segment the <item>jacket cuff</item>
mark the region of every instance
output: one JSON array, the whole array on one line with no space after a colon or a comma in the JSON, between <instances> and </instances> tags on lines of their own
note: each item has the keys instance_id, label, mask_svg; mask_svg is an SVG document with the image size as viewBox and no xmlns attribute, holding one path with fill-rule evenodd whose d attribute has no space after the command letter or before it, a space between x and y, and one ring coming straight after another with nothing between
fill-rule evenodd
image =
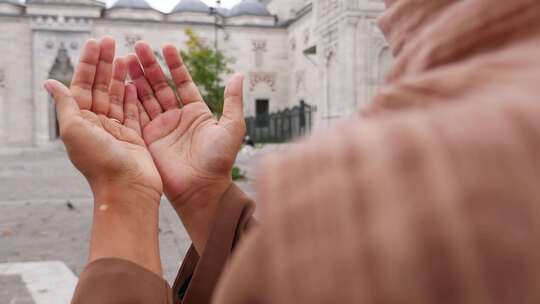
<instances>
[{"instance_id":1,"label":"jacket cuff","mask_svg":"<svg viewBox=\"0 0 540 304\"><path fill-rule=\"evenodd\" d=\"M222 197L218 204L218 208L216 217L203 253L200 257L193 246L189 250L183 262L173 288L174 303L195 304L205 304L210 303L215 288L226 264L239 242L253 225L255 225L255 221L252 217L255 209L253 201L248 197L233 183Z\"/></svg>"},{"instance_id":2,"label":"jacket cuff","mask_svg":"<svg viewBox=\"0 0 540 304\"><path fill-rule=\"evenodd\" d=\"M93 304L97 303L104 304L130 303L135 304L172 304L172 293L168 284L163 278L144 268L136 264L123 259L113 258L104 258L90 263L85 269L81 275L71 304Z\"/></svg>"}]
</instances>

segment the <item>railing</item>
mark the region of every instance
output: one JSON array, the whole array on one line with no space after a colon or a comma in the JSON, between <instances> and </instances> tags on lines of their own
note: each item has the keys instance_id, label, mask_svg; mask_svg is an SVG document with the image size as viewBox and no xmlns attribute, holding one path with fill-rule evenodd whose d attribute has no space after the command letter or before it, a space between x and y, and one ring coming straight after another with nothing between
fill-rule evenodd
<instances>
[{"instance_id":1,"label":"railing","mask_svg":"<svg viewBox=\"0 0 540 304\"><path fill-rule=\"evenodd\" d=\"M250 138L256 143L278 143L290 141L309 133L313 125L313 117L317 107L301 102L299 106L282 110L277 112L264 115L257 115L257 117L250 117L246 118L247 132Z\"/></svg>"}]
</instances>

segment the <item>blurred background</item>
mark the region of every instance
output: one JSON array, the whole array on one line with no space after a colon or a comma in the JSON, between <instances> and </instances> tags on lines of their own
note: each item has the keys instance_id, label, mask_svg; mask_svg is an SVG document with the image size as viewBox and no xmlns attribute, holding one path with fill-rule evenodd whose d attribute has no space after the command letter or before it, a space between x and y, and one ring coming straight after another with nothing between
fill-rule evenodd
<instances>
[{"instance_id":1,"label":"blurred background","mask_svg":"<svg viewBox=\"0 0 540 304\"><path fill-rule=\"evenodd\" d=\"M351 116L376 93L392 60L392 56L375 21L384 9L384 0L180 0L110 0L106 2L91 0L0 0L0 303L68 303L77 279L86 262L92 205L92 197L84 179L69 163L60 140L54 105L41 84L50 77L69 85L85 39L110 35L116 39L118 56L123 56L133 52L134 44L141 39L149 42L159 55L159 49L165 42L177 45L212 111L217 115L221 113L224 85L232 73L241 72L246 75L244 89L245 114L248 130L245 146L239 155L233 176L239 185L252 196L256 196L254 172L258 158L267 153L280 153L296 140L330 126L341 119ZM174 212L164 201L161 214L161 247L166 277L171 283L190 242Z\"/></svg>"}]
</instances>

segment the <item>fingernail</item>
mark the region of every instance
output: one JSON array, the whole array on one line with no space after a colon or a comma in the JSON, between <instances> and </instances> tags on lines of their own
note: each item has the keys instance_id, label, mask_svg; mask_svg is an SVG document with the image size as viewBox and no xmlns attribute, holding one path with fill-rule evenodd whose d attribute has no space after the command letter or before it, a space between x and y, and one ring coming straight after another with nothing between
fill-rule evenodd
<instances>
[{"instance_id":1,"label":"fingernail","mask_svg":"<svg viewBox=\"0 0 540 304\"><path fill-rule=\"evenodd\" d=\"M52 94L52 88L48 82L45 82L43 86L46 91L50 94Z\"/></svg>"}]
</instances>

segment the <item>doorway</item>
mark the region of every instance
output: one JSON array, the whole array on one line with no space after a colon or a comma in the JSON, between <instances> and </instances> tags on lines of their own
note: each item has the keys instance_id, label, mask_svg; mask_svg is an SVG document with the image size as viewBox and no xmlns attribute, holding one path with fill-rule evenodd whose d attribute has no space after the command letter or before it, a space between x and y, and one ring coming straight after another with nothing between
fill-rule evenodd
<instances>
[{"instance_id":1,"label":"doorway","mask_svg":"<svg viewBox=\"0 0 540 304\"><path fill-rule=\"evenodd\" d=\"M257 99L256 102L256 127L259 128L265 128L269 127L269 100L267 99Z\"/></svg>"}]
</instances>

